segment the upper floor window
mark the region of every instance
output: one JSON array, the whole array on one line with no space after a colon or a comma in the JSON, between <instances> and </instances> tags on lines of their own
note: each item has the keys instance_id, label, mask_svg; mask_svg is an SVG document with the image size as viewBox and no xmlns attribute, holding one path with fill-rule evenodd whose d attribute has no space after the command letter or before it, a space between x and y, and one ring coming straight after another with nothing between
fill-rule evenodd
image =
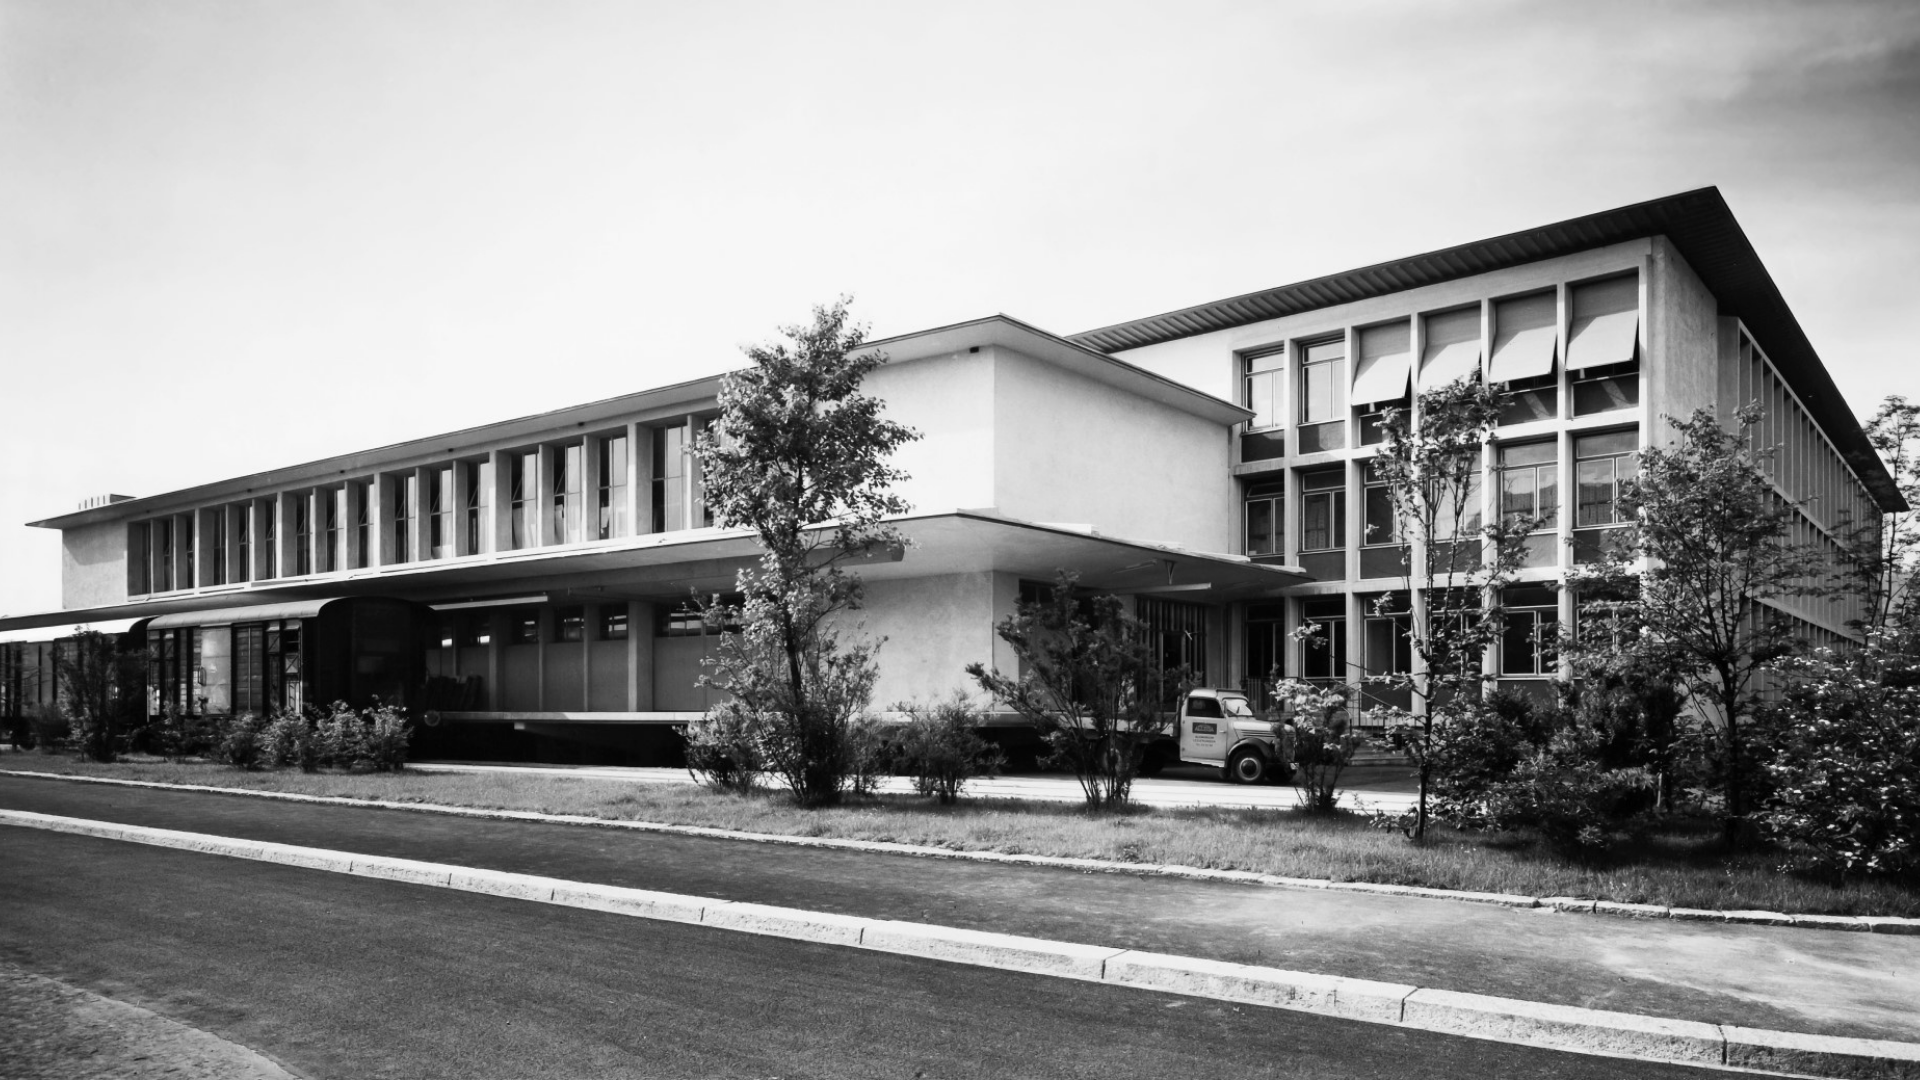
<instances>
[{"instance_id":1,"label":"upper floor window","mask_svg":"<svg viewBox=\"0 0 1920 1080\"><path fill-rule=\"evenodd\" d=\"M253 579L254 569L252 541L253 535L253 519L248 504L237 504L227 508L236 520L236 554L235 563L237 571L233 579L237 582L242 582Z\"/></svg>"},{"instance_id":2,"label":"upper floor window","mask_svg":"<svg viewBox=\"0 0 1920 1080\"><path fill-rule=\"evenodd\" d=\"M345 488L318 491L322 515L322 526L323 534L320 552L320 571L330 573L342 569L345 563L344 530L348 492Z\"/></svg>"},{"instance_id":3,"label":"upper floor window","mask_svg":"<svg viewBox=\"0 0 1920 1080\"><path fill-rule=\"evenodd\" d=\"M371 529L371 485L363 480L348 484L348 503L352 533L352 552L351 563L354 570L368 567Z\"/></svg>"},{"instance_id":4,"label":"upper floor window","mask_svg":"<svg viewBox=\"0 0 1920 1080\"><path fill-rule=\"evenodd\" d=\"M1549 441L1501 446L1500 450L1502 519L1511 525L1527 525L1530 532L1554 528L1558 502L1557 486L1558 470L1555 444Z\"/></svg>"},{"instance_id":5,"label":"upper floor window","mask_svg":"<svg viewBox=\"0 0 1920 1080\"><path fill-rule=\"evenodd\" d=\"M1244 361L1245 373L1244 378L1246 407L1255 413L1248 426L1255 429L1281 426L1282 381L1285 358L1284 348L1245 357Z\"/></svg>"},{"instance_id":6,"label":"upper floor window","mask_svg":"<svg viewBox=\"0 0 1920 1080\"><path fill-rule=\"evenodd\" d=\"M229 559L227 520L228 508L218 507L207 512L211 556L207 570L208 583L215 585L226 584Z\"/></svg>"},{"instance_id":7,"label":"upper floor window","mask_svg":"<svg viewBox=\"0 0 1920 1080\"><path fill-rule=\"evenodd\" d=\"M431 559L443 559L454 555L454 472L451 466L428 469L427 476L428 489L427 494L428 538L429 554Z\"/></svg>"},{"instance_id":8,"label":"upper floor window","mask_svg":"<svg viewBox=\"0 0 1920 1080\"><path fill-rule=\"evenodd\" d=\"M304 576L312 573L312 549L313 537L311 493L295 494L291 499L294 521L294 574Z\"/></svg>"},{"instance_id":9,"label":"upper floor window","mask_svg":"<svg viewBox=\"0 0 1920 1080\"><path fill-rule=\"evenodd\" d=\"M535 545L538 540L535 514L534 491L538 470L538 451L521 451L510 454L510 543L512 548L519 549Z\"/></svg>"},{"instance_id":10,"label":"upper floor window","mask_svg":"<svg viewBox=\"0 0 1920 1080\"><path fill-rule=\"evenodd\" d=\"M1425 336L1421 365L1420 384L1423 389L1430 390L1454 381L1477 378L1480 373L1482 334L1480 306L1475 306L1427 315L1423 320Z\"/></svg>"},{"instance_id":11,"label":"upper floor window","mask_svg":"<svg viewBox=\"0 0 1920 1080\"><path fill-rule=\"evenodd\" d=\"M1639 405L1638 324L1638 274L1627 275L1574 286L1570 293L1571 313L1566 366L1572 380L1573 414L1579 416Z\"/></svg>"},{"instance_id":12,"label":"upper floor window","mask_svg":"<svg viewBox=\"0 0 1920 1080\"><path fill-rule=\"evenodd\" d=\"M681 425L653 429L652 525L652 532L676 531L687 528L686 501L686 427Z\"/></svg>"},{"instance_id":13,"label":"upper floor window","mask_svg":"<svg viewBox=\"0 0 1920 1080\"><path fill-rule=\"evenodd\" d=\"M413 545L418 537L419 487L417 472L394 477L391 487L393 495L391 532L393 559L395 563L413 562Z\"/></svg>"},{"instance_id":14,"label":"upper floor window","mask_svg":"<svg viewBox=\"0 0 1920 1080\"><path fill-rule=\"evenodd\" d=\"M1637 476L1637 430L1627 430L1579 436L1575 441L1577 507L1576 527L1585 528L1624 523L1627 519L1618 503L1623 483Z\"/></svg>"},{"instance_id":15,"label":"upper floor window","mask_svg":"<svg viewBox=\"0 0 1920 1080\"><path fill-rule=\"evenodd\" d=\"M1344 528L1346 509L1345 468L1340 466L1300 474L1302 492L1301 551L1311 551L1337 549L1345 546Z\"/></svg>"},{"instance_id":16,"label":"upper floor window","mask_svg":"<svg viewBox=\"0 0 1920 1080\"><path fill-rule=\"evenodd\" d=\"M597 538L606 539L628 535L630 528L628 505L629 478L628 469L628 441L625 435L600 438L596 444L598 456Z\"/></svg>"},{"instance_id":17,"label":"upper floor window","mask_svg":"<svg viewBox=\"0 0 1920 1080\"><path fill-rule=\"evenodd\" d=\"M1398 516L1393 503L1391 486L1378 466L1369 461L1363 468L1363 545L1391 545L1401 543L1401 530Z\"/></svg>"},{"instance_id":18,"label":"upper floor window","mask_svg":"<svg viewBox=\"0 0 1920 1080\"><path fill-rule=\"evenodd\" d=\"M1345 345L1343 338L1306 345L1303 351L1301 371L1301 424L1311 424L1345 419L1346 399L1346 378Z\"/></svg>"},{"instance_id":19,"label":"upper floor window","mask_svg":"<svg viewBox=\"0 0 1920 1080\"><path fill-rule=\"evenodd\" d=\"M1246 522L1246 554L1250 556L1269 556L1282 554L1284 542L1284 520L1283 513L1285 486L1281 479L1274 479L1248 485L1245 500Z\"/></svg>"},{"instance_id":20,"label":"upper floor window","mask_svg":"<svg viewBox=\"0 0 1920 1080\"><path fill-rule=\"evenodd\" d=\"M261 577L268 580L281 576L281 562L278 542L279 524L279 505L277 499L269 497L258 500L255 505L260 521L260 564L262 568Z\"/></svg>"},{"instance_id":21,"label":"upper floor window","mask_svg":"<svg viewBox=\"0 0 1920 1080\"><path fill-rule=\"evenodd\" d=\"M1554 418L1558 413L1558 381L1554 366L1557 349L1557 300L1555 292L1550 291L1498 301L1494 304L1494 336L1489 365L1489 382L1504 385L1499 423L1512 424Z\"/></svg>"},{"instance_id":22,"label":"upper floor window","mask_svg":"<svg viewBox=\"0 0 1920 1080\"><path fill-rule=\"evenodd\" d=\"M553 519L552 525L554 541L558 543L575 543L583 539L582 526L582 477L583 447L579 442L553 448L553 486L551 496Z\"/></svg>"},{"instance_id":23,"label":"upper floor window","mask_svg":"<svg viewBox=\"0 0 1920 1080\"><path fill-rule=\"evenodd\" d=\"M491 540L487 527L493 487L493 463L489 460L463 463L460 467L465 471L464 525L466 533L466 554L478 554L491 550Z\"/></svg>"}]
</instances>

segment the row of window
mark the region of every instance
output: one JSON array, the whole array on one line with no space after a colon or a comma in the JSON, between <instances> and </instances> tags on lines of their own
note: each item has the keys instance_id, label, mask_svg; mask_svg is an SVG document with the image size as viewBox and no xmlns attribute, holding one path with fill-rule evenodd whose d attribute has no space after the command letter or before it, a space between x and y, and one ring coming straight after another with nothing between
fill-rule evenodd
<instances>
[{"instance_id":1,"label":"row of window","mask_svg":"<svg viewBox=\"0 0 1920 1080\"><path fill-rule=\"evenodd\" d=\"M521 449L503 455L506 486L498 489L493 458L462 461L264 497L133 523L128 530L128 589L134 595L449 558L458 556L622 537L632 534L629 438L622 432ZM713 524L711 512L701 502L690 448L707 421L649 429L653 461L648 525L657 533ZM505 503L506 521L495 525L495 492ZM381 511L377 537L375 507Z\"/></svg>"},{"instance_id":2,"label":"row of window","mask_svg":"<svg viewBox=\"0 0 1920 1080\"><path fill-rule=\"evenodd\" d=\"M585 606L566 606L551 609L551 617L544 616L540 608L513 608L506 613L504 643L512 645L577 642L591 640L624 642L630 635L628 608L625 604L600 605L590 622ZM656 605L653 632L656 637L704 636L739 631L740 625L688 606ZM494 614L481 610L439 623L434 640L440 648L491 646L495 636ZM738 604L738 597L724 600L729 604Z\"/></svg>"},{"instance_id":3,"label":"row of window","mask_svg":"<svg viewBox=\"0 0 1920 1080\"><path fill-rule=\"evenodd\" d=\"M1360 597L1362 656L1353 664L1347 632L1350 617L1345 597L1312 598L1301 601L1301 622L1318 628L1303 641L1301 678L1322 684L1345 683L1352 676L1386 676L1407 674L1414 670L1410 603L1404 591ZM1551 585L1511 585L1502 591L1503 627L1495 658L1499 675L1517 677L1551 676L1557 671L1559 621L1557 592ZM1284 604L1277 603L1249 605L1247 623L1247 669L1257 679L1287 668Z\"/></svg>"},{"instance_id":4,"label":"row of window","mask_svg":"<svg viewBox=\"0 0 1920 1080\"><path fill-rule=\"evenodd\" d=\"M1636 474L1637 430L1629 429L1576 436L1573 442L1575 494L1573 527L1580 529L1610 526L1624 521L1618 503L1623 483ZM1537 531L1556 529L1561 505L1556 441L1501 444L1497 449L1496 468L1501 513L1508 522L1535 521ZM1340 550L1346 547L1348 471L1344 464L1295 471L1301 517L1300 552ZM1284 555L1286 486L1285 477L1263 477L1248 484L1245 494L1246 553L1251 556ZM1404 542L1389 483L1373 464L1362 463L1361 546L1394 546ZM1483 518L1479 478L1475 476L1457 513L1450 500L1435 512L1435 539L1479 535Z\"/></svg>"},{"instance_id":5,"label":"row of window","mask_svg":"<svg viewBox=\"0 0 1920 1080\"><path fill-rule=\"evenodd\" d=\"M1244 404L1256 414L1248 425L1250 433L1285 427L1284 394L1288 357L1295 365L1297 454L1346 447L1348 415L1358 416L1362 446L1385 441L1384 409L1410 404L1414 369L1412 328L1417 320L1423 332L1419 370L1423 387L1482 374L1483 318L1492 325L1492 348L1483 377L1504 388L1502 425L1556 418L1560 415L1559 371L1563 366L1571 380L1573 415L1580 416L1638 405L1638 274L1631 274L1570 286L1567 345L1562 365L1557 292L1546 291L1478 304L1355 329L1350 337L1358 361L1349 366L1349 335L1344 333L1279 343L1243 354ZM1284 454L1284 437L1250 437L1246 460L1262 460Z\"/></svg>"}]
</instances>

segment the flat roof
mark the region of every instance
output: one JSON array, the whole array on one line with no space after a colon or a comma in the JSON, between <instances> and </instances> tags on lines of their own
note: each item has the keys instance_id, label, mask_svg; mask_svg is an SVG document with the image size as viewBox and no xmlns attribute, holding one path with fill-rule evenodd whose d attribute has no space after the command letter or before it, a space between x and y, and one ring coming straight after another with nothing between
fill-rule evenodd
<instances>
[{"instance_id":1,"label":"flat roof","mask_svg":"<svg viewBox=\"0 0 1920 1080\"><path fill-rule=\"evenodd\" d=\"M1651 236L1665 235L1716 298L1720 315L1740 318L1885 512L1909 509L1887 470L1717 187L1707 187L1512 233L1167 312L1067 336L1070 341L1104 352L1118 352L1384 295Z\"/></svg>"}]
</instances>

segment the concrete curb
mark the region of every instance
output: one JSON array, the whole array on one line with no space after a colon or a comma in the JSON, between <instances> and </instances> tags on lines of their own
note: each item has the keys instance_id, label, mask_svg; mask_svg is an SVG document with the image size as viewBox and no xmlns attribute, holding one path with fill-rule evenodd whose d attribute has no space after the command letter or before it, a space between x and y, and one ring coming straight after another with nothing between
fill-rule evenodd
<instances>
[{"instance_id":1,"label":"concrete curb","mask_svg":"<svg viewBox=\"0 0 1920 1080\"><path fill-rule=\"evenodd\" d=\"M1397 885L1298 878L1244 871L1024 854L958 850L888 842L757 833L697 826L381 800L370 800L245 789L0 769L0 775L197 793L254 797L313 804L421 812L480 819L589 826L815 848L1149 876L1161 876L1288 888L1345 891L1618 917L1707 921L1749 925L1920 936L1920 918L1865 916L1798 915L1774 912L1676 908L1569 897L1538 897Z\"/></svg>"},{"instance_id":2,"label":"concrete curb","mask_svg":"<svg viewBox=\"0 0 1920 1080\"><path fill-rule=\"evenodd\" d=\"M656 892L395 858L366 855L1 809L0 824L121 841L485 894L1040 975L1070 978L1541 1047L1639 1060L1730 1067L1756 1072L1870 1080L1920 1080L1920 1044L1750 1029L1492 997L1349 978L937 926Z\"/></svg>"}]
</instances>

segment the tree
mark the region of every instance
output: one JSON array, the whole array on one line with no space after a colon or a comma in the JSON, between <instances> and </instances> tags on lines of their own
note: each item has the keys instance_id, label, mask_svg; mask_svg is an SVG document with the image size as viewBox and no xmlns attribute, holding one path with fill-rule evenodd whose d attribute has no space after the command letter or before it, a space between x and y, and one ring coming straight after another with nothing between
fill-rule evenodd
<instances>
[{"instance_id":1,"label":"tree","mask_svg":"<svg viewBox=\"0 0 1920 1080\"><path fill-rule=\"evenodd\" d=\"M55 645L55 663L62 701L76 730L81 757L108 763L116 758L118 720L138 697L135 685L144 664L144 654L122 652L115 636L84 628Z\"/></svg>"},{"instance_id":2,"label":"tree","mask_svg":"<svg viewBox=\"0 0 1920 1080\"><path fill-rule=\"evenodd\" d=\"M1020 658L1024 673L1014 678L975 662L965 669L981 687L1028 720L1051 752L1051 760L1071 768L1081 785L1089 810L1116 809L1125 806L1142 755L1169 724L1156 691L1168 680L1159 655L1117 596L1079 591L1075 573L1061 570L1048 594L1036 602L1023 602L995 628ZM1181 669L1171 674L1184 691L1188 675Z\"/></svg>"},{"instance_id":3,"label":"tree","mask_svg":"<svg viewBox=\"0 0 1920 1080\"><path fill-rule=\"evenodd\" d=\"M750 367L724 377L719 395L721 415L697 443L705 495L718 523L753 529L763 553L756 568L739 572L741 633L723 636L708 683L734 695L729 709L744 710L760 733L761 754L768 766L783 775L802 806L837 803L847 775L850 724L865 708L875 675L874 644L852 639L833 619L861 605L862 585L844 566L906 542L885 518L907 512L909 505L890 488L906 476L887 462L892 452L919 434L882 416L882 402L859 392L863 378L886 361L883 353L864 349L866 328L851 322L844 297L832 305L815 307L812 325L781 327L785 341L747 348Z\"/></svg>"},{"instance_id":4,"label":"tree","mask_svg":"<svg viewBox=\"0 0 1920 1080\"><path fill-rule=\"evenodd\" d=\"M1747 791L1753 764L1745 744L1745 723L1756 702L1756 677L1795 646L1791 624L1772 604L1813 591L1824 567L1813 551L1791 541L1789 527L1798 511L1768 479L1774 448L1756 445L1753 429L1764 414L1756 405L1738 409L1732 431L1703 408L1685 420L1671 419L1679 438L1676 444L1642 451L1637 477L1623 486L1620 503L1632 521L1601 559L1569 579L1576 589L1628 597L1593 605L1625 619L1686 686L1694 703L1706 705L1716 722L1709 750L1726 797L1724 822L1729 843L1735 840L1750 808Z\"/></svg>"},{"instance_id":5,"label":"tree","mask_svg":"<svg viewBox=\"0 0 1920 1080\"><path fill-rule=\"evenodd\" d=\"M1408 692L1415 708L1389 731L1390 740L1413 759L1418 775L1418 799L1409 835L1424 840L1439 743L1448 708L1468 707L1481 695L1486 650L1499 640L1505 624L1497 595L1525 560L1526 538L1544 519L1533 515L1501 513L1488 522L1482 511L1483 450L1498 424L1502 396L1476 378L1458 380L1419 394L1416 415L1390 408L1385 417L1386 444L1367 466L1384 482L1397 539L1401 542L1411 614L1404 622L1413 658L1413 671L1373 677Z\"/></svg>"},{"instance_id":6,"label":"tree","mask_svg":"<svg viewBox=\"0 0 1920 1080\"><path fill-rule=\"evenodd\" d=\"M1920 624L1920 599L1912 587L1915 572L1920 569L1920 518L1911 511L1867 515L1864 520L1840 523L1843 560L1841 587L1859 588L1867 600L1863 628L1885 628L1896 621L1910 627ZM1898 490L1910 507L1920 507L1920 407L1899 395L1889 395L1862 429L1884 462ZM1917 645L1910 634L1887 638L1905 645Z\"/></svg>"}]
</instances>

